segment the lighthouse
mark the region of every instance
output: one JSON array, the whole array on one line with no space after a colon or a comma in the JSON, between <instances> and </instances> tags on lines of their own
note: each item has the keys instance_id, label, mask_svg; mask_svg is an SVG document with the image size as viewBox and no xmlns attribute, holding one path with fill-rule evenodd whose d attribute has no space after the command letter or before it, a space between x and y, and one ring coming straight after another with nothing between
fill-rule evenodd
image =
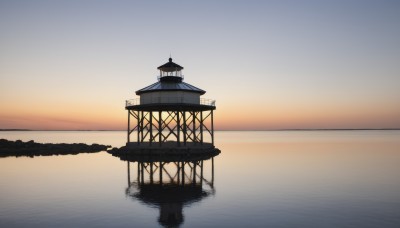
<instances>
[{"instance_id":1,"label":"lighthouse","mask_svg":"<svg viewBox=\"0 0 400 228\"><path fill-rule=\"evenodd\" d=\"M137 98L126 101L125 109L128 113L127 142L126 148L138 149L171 148L179 149L202 148L214 148L214 110L216 109L215 100L202 98L206 91L188 83L184 82L183 67L175 63L169 58L168 62L158 67L159 74L157 77L157 82L136 91Z\"/></svg>"}]
</instances>

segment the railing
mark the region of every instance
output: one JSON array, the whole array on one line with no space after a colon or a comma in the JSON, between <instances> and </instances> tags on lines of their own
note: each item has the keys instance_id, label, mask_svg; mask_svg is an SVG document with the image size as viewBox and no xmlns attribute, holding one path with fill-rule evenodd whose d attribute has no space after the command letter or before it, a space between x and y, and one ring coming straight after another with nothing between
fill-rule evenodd
<instances>
[{"instance_id":1,"label":"railing","mask_svg":"<svg viewBox=\"0 0 400 228\"><path fill-rule=\"evenodd\" d=\"M126 100L126 107L140 105L140 98L138 98L134 99Z\"/></svg>"},{"instance_id":2,"label":"railing","mask_svg":"<svg viewBox=\"0 0 400 228\"><path fill-rule=\"evenodd\" d=\"M202 105L215 106L216 100L208 99L204 98L200 98L200 104Z\"/></svg>"},{"instance_id":3,"label":"railing","mask_svg":"<svg viewBox=\"0 0 400 228\"><path fill-rule=\"evenodd\" d=\"M170 103L179 104L197 104L211 106L215 106L216 100L208 99L204 98L200 98L200 103L193 102L186 100L182 97L160 97L156 98L147 99L142 103L145 104L166 104ZM126 107L135 106L136 106L141 104L140 99L141 98L136 98L134 99L126 100Z\"/></svg>"}]
</instances>

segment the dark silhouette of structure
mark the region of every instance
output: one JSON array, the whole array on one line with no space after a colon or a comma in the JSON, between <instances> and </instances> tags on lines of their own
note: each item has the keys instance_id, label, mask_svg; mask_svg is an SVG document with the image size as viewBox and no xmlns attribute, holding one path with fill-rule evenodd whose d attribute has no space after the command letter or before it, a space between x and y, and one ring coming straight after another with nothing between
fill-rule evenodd
<instances>
[{"instance_id":1,"label":"dark silhouette of structure","mask_svg":"<svg viewBox=\"0 0 400 228\"><path fill-rule=\"evenodd\" d=\"M210 195L215 194L214 183L214 156L218 155L221 151L214 146L214 131L213 112L216 108L215 101L201 98L205 91L182 81L184 77L182 73L183 66L174 63L170 57L168 62L157 68L160 72L158 82L136 91L137 99L127 100L125 108L128 112L127 145L120 148L114 148L108 152L127 162L128 172L128 186L126 190L127 195L146 204L160 208L159 223L167 227L178 226L184 222L183 208ZM203 175L204 165L206 160L211 160L211 181L207 180ZM136 181L131 181L131 163L137 163Z\"/></svg>"},{"instance_id":2,"label":"dark silhouette of structure","mask_svg":"<svg viewBox=\"0 0 400 228\"><path fill-rule=\"evenodd\" d=\"M214 100L205 99L200 97L207 92L187 83L183 82L184 78L182 71L183 67L175 63L169 57L169 61L157 68L161 74L157 77L159 81L135 92L140 97L132 100L127 100L125 108L128 112L127 147L131 149L136 149L169 148L180 149L181 152L189 148L214 148L214 133L213 112L216 108Z\"/></svg>"},{"instance_id":3,"label":"dark silhouette of structure","mask_svg":"<svg viewBox=\"0 0 400 228\"><path fill-rule=\"evenodd\" d=\"M122 160L127 161L128 183L125 194L152 207L158 207L160 211L158 221L162 225L166 227L176 227L180 225L184 222L183 208L191 205L211 195L215 195L214 180L214 155L207 156L203 155L190 156L184 159L180 159L160 156L154 157L149 157L137 156L130 154L117 156ZM209 175L211 179L206 179L203 172L207 163L211 165L211 169ZM136 169L136 181L134 175Z\"/></svg>"}]
</instances>

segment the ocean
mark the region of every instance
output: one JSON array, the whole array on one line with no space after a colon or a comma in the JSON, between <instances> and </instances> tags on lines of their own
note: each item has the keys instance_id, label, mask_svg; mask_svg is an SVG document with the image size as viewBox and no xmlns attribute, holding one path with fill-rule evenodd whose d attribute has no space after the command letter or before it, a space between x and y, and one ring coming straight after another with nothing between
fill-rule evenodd
<instances>
[{"instance_id":1,"label":"ocean","mask_svg":"<svg viewBox=\"0 0 400 228\"><path fill-rule=\"evenodd\" d=\"M162 164L154 163L154 176L150 176L150 166L144 167L143 172L139 169L142 164L134 161L128 162L104 152L72 155L0 158L0 227L157 227L161 226L202 227L400 227L400 130L340 130L332 131L215 131L215 145L222 152L214 158L186 165L184 171L177 169L177 164L173 162ZM48 143L96 143L120 147L126 143L126 131L5 131L0 133L0 138Z\"/></svg>"}]
</instances>

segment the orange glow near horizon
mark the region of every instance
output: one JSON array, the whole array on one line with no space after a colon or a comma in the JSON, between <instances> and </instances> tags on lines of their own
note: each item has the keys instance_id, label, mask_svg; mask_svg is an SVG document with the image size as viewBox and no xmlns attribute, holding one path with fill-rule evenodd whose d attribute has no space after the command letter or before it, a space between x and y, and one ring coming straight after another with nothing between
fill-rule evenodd
<instances>
[{"instance_id":1,"label":"orange glow near horizon","mask_svg":"<svg viewBox=\"0 0 400 228\"><path fill-rule=\"evenodd\" d=\"M232 107L229 109L221 110L216 112L216 128L222 130L264 130L287 129L340 129L363 128L395 128L400 126L400 108L392 106L392 110L385 109L381 109L376 106L376 109L370 108L333 107L329 109L320 108L316 107L312 109L291 107L293 108L283 107L277 108L271 107L270 110L258 109L249 107L236 110Z\"/></svg>"},{"instance_id":2,"label":"orange glow near horizon","mask_svg":"<svg viewBox=\"0 0 400 228\"><path fill-rule=\"evenodd\" d=\"M341 129L346 128L395 128L400 126L400 112L399 108L394 107L393 110L359 108L357 109L333 107L330 109L320 109L317 107L313 109L294 107L282 107L258 108L249 104L238 109L234 106L217 106L217 110L214 113L214 122L216 130L265 130L288 129L333 129L337 128ZM125 130L127 126L127 113L123 107L112 106L109 109L105 106L100 107L94 106L85 108L79 106L71 106L65 109L46 107L36 109L22 110L24 109L13 110L9 109L5 112L0 113L0 129L6 129L58 130Z\"/></svg>"}]
</instances>

